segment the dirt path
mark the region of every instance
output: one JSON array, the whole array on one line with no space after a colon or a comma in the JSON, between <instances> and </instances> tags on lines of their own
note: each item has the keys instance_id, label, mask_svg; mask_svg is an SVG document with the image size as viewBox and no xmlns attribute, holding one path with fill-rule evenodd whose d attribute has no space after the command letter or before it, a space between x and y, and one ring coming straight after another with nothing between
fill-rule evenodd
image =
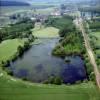
<instances>
[{"instance_id":1,"label":"dirt path","mask_svg":"<svg viewBox=\"0 0 100 100\"><path fill-rule=\"evenodd\" d=\"M82 34L84 38L85 45L88 55L90 59L90 61L94 69L94 71L96 78L96 82L99 88L100 88L100 73L98 69L98 67L95 60L94 54L90 45L89 38L87 34L86 35L85 30L83 26L82 18L78 17L80 18L76 18L78 19L76 20L79 27L82 32Z\"/></svg>"}]
</instances>

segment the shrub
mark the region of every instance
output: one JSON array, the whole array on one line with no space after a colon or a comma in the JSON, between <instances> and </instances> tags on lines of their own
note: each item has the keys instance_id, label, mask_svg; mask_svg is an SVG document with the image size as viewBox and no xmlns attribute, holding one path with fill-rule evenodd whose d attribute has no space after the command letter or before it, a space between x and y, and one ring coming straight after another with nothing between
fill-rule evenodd
<instances>
[{"instance_id":1,"label":"shrub","mask_svg":"<svg viewBox=\"0 0 100 100\"><path fill-rule=\"evenodd\" d=\"M89 75L89 79L92 81L95 81L95 76L94 72L91 72L90 77Z\"/></svg>"},{"instance_id":2,"label":"shrub","mask_svg":"<svg viewBox=\"0 0 100 100\"><path fill-rule=\"evenodd\" d=\"M10 66L10 61L8 60L4 62L4 61L1 62L3 67L7 67Z\"/></svg>"},{"instance_id":3,"label":"shrub","mask_svg":"<svg viewBox=\"0 0 100 100\"><path fill-rule=\"evenodd\" d=\"M7 68L4 70L8 73L6 74L13 76L13 71Z\"/></svg>"},{"instance_id":4,"label":"shrub","mask_svg":"<svg viewBox=\"0 0 100 100\"><path fill-rule=\"evenodd\" d=\"M56 76L52 76L47 79L49 80L46 80L42 83L46 84L50 84L61 85L63 82L61 78Z\"/></svg>"},{"instance_id":5,"label":"shrub","mask_svg":"<svg viewBox=\"0 0 100 100\"><path fill-rule=\"evenodd\" d=\"M59 85L63 84L62 83L62 79L59 77L55 77L54 82L54 84Z\"/></svg>"},{"instance_id":6,"label":"shrub","mask_svg":"<svg viewBox=\"0 0 100 100\"><path fill-rule=\"evenodd\" d=\"M24 50L22 46L18 46L17 51L19 56L22 56L24 52Z\"/></svg>"}]
</instances>

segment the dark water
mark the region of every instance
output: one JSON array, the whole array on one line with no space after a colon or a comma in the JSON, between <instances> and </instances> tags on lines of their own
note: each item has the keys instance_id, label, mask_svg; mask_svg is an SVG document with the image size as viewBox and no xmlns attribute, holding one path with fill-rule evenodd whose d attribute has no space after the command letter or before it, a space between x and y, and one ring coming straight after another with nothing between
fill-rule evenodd
<instances>
[{"instance_id":1,"label":"dark water","mask_svg":"<svg viewBox=\"0 0 100 100\"><path fill-rule=\"evenodd\" d=\"M86 78L85 68L84 67L84 63L81 58L77 56L73 57L67 57L69 58L71 62L69 63L67 63L64 61L65 60L51 55L52 50L55 46L58 41L58 39L41 39L42 43L37 45L33 45L31 49L27 52L25 54L23 57L18 59L18 60L11 64L10 69L11 67L11 71L12 69L14 73L14 76L22 78L26 78L31 81L36 82L43 82L43 81L48 79L48 77L53 76L58 76L62 77L62 78L65 84L66 83L72 83L78 80L84 80L82 79Z\"/></svg>"}]
</instances>

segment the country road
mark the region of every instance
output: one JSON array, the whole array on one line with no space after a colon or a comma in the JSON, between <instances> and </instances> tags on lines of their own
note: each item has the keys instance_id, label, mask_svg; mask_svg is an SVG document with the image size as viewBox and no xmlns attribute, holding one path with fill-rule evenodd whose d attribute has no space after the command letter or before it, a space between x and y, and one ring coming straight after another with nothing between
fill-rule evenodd
<instances>
[{"instance_id":1,"label":"country road","mask_svg":"<svg viewBox=\"0 0 100 100\"><path fill-rule=\"evenodd\" d=\"M95 77L96 75L96 81L97 85L99 88L100 90L100 73L98 69L98 67L95 60L94 54L90 45L89 38L85 31L83 24L83 20L79 15L77 19L76 18L77 24L77 25L80 29L82 31L82 35L83 35L86 49L91 63L94 69Z\"/></svg>"}]
</instances>

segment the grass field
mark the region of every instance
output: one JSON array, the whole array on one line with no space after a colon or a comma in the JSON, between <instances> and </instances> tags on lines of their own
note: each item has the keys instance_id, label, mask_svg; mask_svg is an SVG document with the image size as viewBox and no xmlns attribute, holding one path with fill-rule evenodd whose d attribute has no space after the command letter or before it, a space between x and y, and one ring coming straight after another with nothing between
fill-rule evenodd
<instances>
[{"instance_id":1,"label":"grass field","mask_svg":"<svg viewBox=\"0 0 100 100\"><path fill-rule=\"evenodd\" d=\"M10 59L10 57L14 55L17 51L17 47L20 45L24 45L23 44L25 40L17 39L13 39L11 40L7 40L3 41L0 45L0 61L4 61Z\"/></svg>"},{"instance_id":2,"label":"grass field","mask_svg":"<svg viewBox=\"0 0 100 100\"><path fill-rule=\"evenodd\" d=\"M100 32L92 32L91 35L97 38L97 39L93 41L97 44L94 45L100 46Z\"/></svg>"},{"instance_id":3,"label":"grass field","mask_svg":"<svg viewBox=\"0 0 100 100\"><path fill-rule=\"evenodd\" d=\"M59 29L52 27L46 27L46 28L42 26L40 29L40 26L36 26L32 31L33 31L33 35L40 38L50 38L59 37L58 33L59 31Z\"/></svg>"},{"instance_id":4,"label":"grass field","mask_svg":"<svg viewBox=\"0 0 100 100\"><path fill-rule=\"evenodd\" d=\"M32 83L24 82L20 80L14 79L5 75L2 74L2 77L0 74L0 100L100 100L100 95L98 89L91 83L84 83L80 85L67 86L63 85L62 86L50 85L37 84L33 83L32 85Z\"/></svg>"}]
</instances>

